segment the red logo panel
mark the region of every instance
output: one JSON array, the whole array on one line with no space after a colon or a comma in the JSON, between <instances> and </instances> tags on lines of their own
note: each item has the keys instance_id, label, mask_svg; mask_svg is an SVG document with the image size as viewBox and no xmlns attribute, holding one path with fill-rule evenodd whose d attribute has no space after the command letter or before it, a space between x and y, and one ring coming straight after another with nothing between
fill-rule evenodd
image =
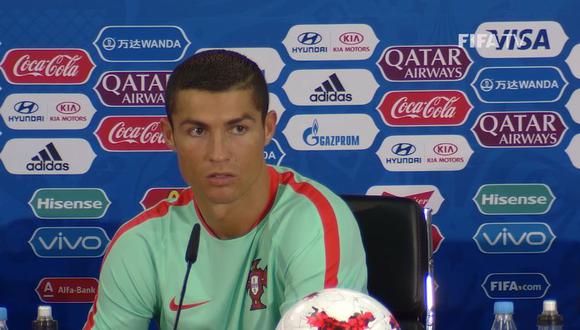
<instances>
[{"instance_id":1,"label":"red logo panel","mask_svg":"<svg viewBox=\"0 0 580 330\"><path fill-rule=\"evenodd\" d=\"M160 121L165 116L108 116L101 121L95 133L103 149L114 152L125 151L166 151L170 150L166 144L162 133Z\"/></svg>"},{"instance_id":2,"label":"red logo panel","mask_svg":"<svg viewBox=\"0 0 580 330\"><path fill-rule=\"evenodd\" d=\"M98 287L98 281L94 278L63 278L43 278L35 289L41 301L48 303L93 303Z\"/></svg>"},{"instance_id":3,"label":"red logo panel","mask_svg":"<svg viewBox=\"0 0 580 330\"><path fill-rule=\"evenodd\" d=\"M0 66L7 80L13 84L84 84L88 79L95 66L89 54L84 49L11 49L5 55Z\"/></svg>"},{"instance_id":4,"label":"red logo panel","mask_svg":"<svg viewBox=\"0 0 580 330\"><path fill-rule=\"evenodd\" d=\"M395 91L385 94L377 109L378 109L385 123L392 126L455 126L463 124L473 107L463 92L455 90L431 90L427 91Z\"/></svg>"}]
</instances>

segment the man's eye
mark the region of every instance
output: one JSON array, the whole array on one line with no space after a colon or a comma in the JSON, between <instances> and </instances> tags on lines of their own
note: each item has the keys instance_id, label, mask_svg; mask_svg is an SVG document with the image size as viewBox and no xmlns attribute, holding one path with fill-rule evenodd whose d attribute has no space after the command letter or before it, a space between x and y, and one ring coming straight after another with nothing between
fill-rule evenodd
<instances>
[{"instance_id":1,"label":"man's eye","mask_svg":"<svg viewBox=\"0 0 580 330\"><path fill-rule=\"evenodd\" d=\"M233 127L233 133L239 135L244 134L249 129L245 126L241 125L237 125Z\"/></svg>"},{"instance_id":2,"label":"man's eye","mask_svg":"<svg viewBox=\"0 0 580 330\"><path fill-rule=\"evenodd\" d=\"M190 129L189 134L192 136L199 136L203 135L204 131L204 129L199 127L195 127Z\"/></svg>"}]
</instances>

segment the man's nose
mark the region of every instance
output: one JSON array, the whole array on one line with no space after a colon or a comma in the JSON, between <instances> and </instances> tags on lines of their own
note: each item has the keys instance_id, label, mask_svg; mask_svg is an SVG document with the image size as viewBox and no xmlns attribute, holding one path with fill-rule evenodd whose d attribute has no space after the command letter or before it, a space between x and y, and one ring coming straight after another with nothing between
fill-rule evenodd
<instances>
[{"instance_id":1,"label":"man's nose","mask_svg":"<svg viewBox=\"0 0 580 330\"><path fill-rule=\"evenodd\" d=\"M227 140L227 136L222 132L216 132L211 135L209 146L209 157L211 161L218 162L228 160L230 156L229 149L230 147Z\"/></svg>"}]
</instances>

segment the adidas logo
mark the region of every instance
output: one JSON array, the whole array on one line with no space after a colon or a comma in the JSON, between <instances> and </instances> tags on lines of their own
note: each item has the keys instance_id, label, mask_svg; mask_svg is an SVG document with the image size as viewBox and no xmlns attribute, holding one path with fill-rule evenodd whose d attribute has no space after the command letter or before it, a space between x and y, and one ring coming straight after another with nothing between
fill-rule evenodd
<instances>
[{"instance_id":1,"label":"adidas logo","mask_svg":"<svg viewBox=\"0 0 580 330\"><path fill-rule=\"evenodd\" d=\"M69 163L64 162L60 154L52 142L45 146L45 148L39 151L38 154L31 158L31 162L26 164L26 169L30 171L43 171L47 170L52 171L69 171Z\"/></svg>"},{"instance_id":2,"label":"adidas logo","mask_svg":"<svg viewBox=\"0 0 580 330\"><path fill-rule=\"evenodd\" d=\"M332 73L327 80L323 81L321 85L315 89L314 93L309 96L310 102L348 102L352 101L352 93L347 93L342 83L338 77L336 73Z\"/></svg>"}]
</instances>

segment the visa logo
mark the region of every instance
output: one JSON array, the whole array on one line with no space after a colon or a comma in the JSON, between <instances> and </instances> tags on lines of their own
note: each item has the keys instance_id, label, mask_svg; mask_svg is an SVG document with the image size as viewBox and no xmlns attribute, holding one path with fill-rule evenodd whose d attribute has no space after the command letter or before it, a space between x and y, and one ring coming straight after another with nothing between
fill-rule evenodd
<instances>
[{"instance_id":1,"label":"visa logo","mask_svg":"<svg viewBox=\"0 0 580 330\"><path fill-rule=\"evenodd\" d=\"M503 29L505 30L488 29L487 31L496 38L497 50L512 50L516 49L521 50L526 50L530 49L534 50L541 49L551 49L547 29L540 29L536 30L528 28L529 29Z\"/></svg>"},{"instance_id":2,"label":"visa logo","mask_svg":"<svg viewBox=\"0 0 580 330\"><path fill-rule=\"evenodd\" d=\"M102 256L110 240L104 230L99 227L41 227L36 230L28 242L37 256L41 258L89 258Z\"/></svg>"},{"instance_id":3,"label":"visa logo","mask_svg":"<svg viewBox=\"0 0 580 330\"><path fill-rule=\"evenodd\" d=\"M473 238L482 253L493 254L533 253L545 253L550 249L551 245L556 237L549 226L544 223L488 223L480 226Z\"/></svg>"}]
</instances>

